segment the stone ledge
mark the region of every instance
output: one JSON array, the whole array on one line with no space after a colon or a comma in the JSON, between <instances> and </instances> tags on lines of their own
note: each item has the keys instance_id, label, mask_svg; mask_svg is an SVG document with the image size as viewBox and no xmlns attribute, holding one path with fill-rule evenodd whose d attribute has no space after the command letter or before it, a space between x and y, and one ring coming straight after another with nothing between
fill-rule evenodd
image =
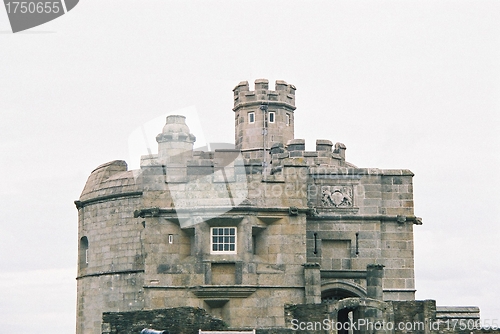
<instances>
[{"instance_id":1,"label":"stone ledge","mask_svg":"<svg viewBox=\"0 0 500 334\"><path fill-rule=\"evenodd\" d=\"M456 307L436 306L436 318L443 319L480 319L480 311L479 307L472 306L460 307Z\"/></svg>"},{"instance_id":2,"label":"stone ledge","mask_svg":"<svg viewBox=\"0 0 500 334\"><path fill-rule=\"evenodd\" d=\"M365 270L322 270L320 271L321 275L321 278L334 278L353 279L366 279L367 271Z\"/></svg>"},{"instance_id":3,"label":"stone ledge","mask_svg":"<svg viewBox=\"0 0 500 334\"><path fill-rule=\"evenodd\" d=\"M130 274L143 273L146 271L142 269L139 270L129 270L115 271L103 272L99 272L81 275L76 277L77 280L88 277L104 276L111 275L119 275Z\"/></svg>"},{"instance_id":4,"label":"stone ledge","mask_svg":"<svg viewBox=\"0 0 500 334\"><path fill-rule=\"evenodd\" d=\"M193 290L192 291L195 296L202 298L218 298L222 297L233 298L245 298L253 294L258 288L253 287L243 286L201 286L203 287L198 287Z\"/></svg>"},{"instance_id":5,"label":"stone ledge","mask_svg":"<svg viewBox=\"0 0 500 334\"><path fill-rule=\"evenodd\" d=\"M333 212L325 213L324 212L309 216L307 220L334 220L357 221L370 221L393 222L397 222L401 220L400 215L360 215L352 214L348 215L338 211ZM406 222L399 224L410 223L417 225L422 225L421 218L413 216L406 216Z\"/></svg>"},{"instance_id":6,"label":"stone ledge","mask_svg":"<svg viewBox=\"0 0 500 334\"><path fill-rule=\"evenodd\" d=\"M143 195L143 191L135 191L137 192L118 193L109 195L101 196L82 201L78 200L75 200L74 203L78 209L82 208L90 204L107 201L114 200L122 198L131 197L138 197Z\"/></svg>"}]
</instances>

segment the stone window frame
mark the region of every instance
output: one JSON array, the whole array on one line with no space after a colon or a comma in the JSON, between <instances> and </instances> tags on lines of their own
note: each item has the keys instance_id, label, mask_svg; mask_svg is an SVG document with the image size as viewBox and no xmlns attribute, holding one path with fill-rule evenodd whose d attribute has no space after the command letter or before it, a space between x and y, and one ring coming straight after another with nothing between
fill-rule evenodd
<instances>
[{"instance_id":1,"label":"stone window frame","mask_svg":"<svg viewBox=\"0 0 500 334\"><path fill-rule=\"evenodd\" d=\"M288 113L286 113L285 118L286 118L285 121L286 126L290 126L291 120L291 115Z\"/></svg>"},{"instance_id":2,"label":"stone window frame","mask_svg":"<svg viewBox=\"0 0 500 334\"><path fill-rule=\"evenodd\" d=\"M255 112L249 112L248 115L248 123L251 124L255 123Z\"/></svg>"},{"instance_id":3,"label":"stone window frame","mask_svg":"<svg viewBox=\"0 0 500 334\"><path fill-rule=\"evenodd\" d=\"M210 254L237 254L237 227L229 226L216 226L210 228ZM227 245L227 250L224 249L220 250L214 250L215 245L221 246L225 249ZM214 238L223 238L220 243L219 241L214 244ZM215 229L218 233L214 235L214 231ZM223 234L219 234L222 230ZM231 231L233 232L231 235Z\"/></svg>"}]
</instances>

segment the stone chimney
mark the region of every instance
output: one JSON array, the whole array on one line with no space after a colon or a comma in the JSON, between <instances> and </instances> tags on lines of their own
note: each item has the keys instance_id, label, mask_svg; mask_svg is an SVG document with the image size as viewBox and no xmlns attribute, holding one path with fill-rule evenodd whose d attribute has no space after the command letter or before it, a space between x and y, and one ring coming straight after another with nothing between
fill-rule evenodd
<instances>
[{"instance_id":1,"label":"stone chimney","mask_svg":"<svg viewBox=\"0 0 500 334\"><path fill-rule=\"evenodd\" d=\"M186 159L191 158L193 153L193 145L196 139L194 135L191 134L189 128L185 122L185 117L180 115L171 115L166 117L166 123L161 133L156 137L158 144L158 158L162 161L168 163L185 163Z\"/></svg>"}]
</instances>

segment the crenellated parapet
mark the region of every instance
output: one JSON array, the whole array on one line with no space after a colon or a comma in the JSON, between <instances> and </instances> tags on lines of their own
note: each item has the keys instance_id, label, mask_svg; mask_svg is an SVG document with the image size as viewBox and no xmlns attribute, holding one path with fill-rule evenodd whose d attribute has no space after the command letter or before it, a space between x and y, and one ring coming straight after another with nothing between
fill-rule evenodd
<instances>
[{"instance_id":1,"label":"crenellated parapet","mask_svg":"<svg viewBox=\"0 0 500 334\"><path fill-rule=\"evenodd\" d=\"M270 151L272 170L271 168L271 173L281 170L286 165L295 165L292 160L300 160L307 166L312 167L319 166L342 167L353 167L355 166L345 161L345 152L346 148L344 144L340 143L333 144L330 140L325 140L321 139L316 141L316 151L305 151L305 139L293 139L288 141L286 145L279 143L274 144Z\"/></svg>"},{"instance_id":2,"label":"crenellated parapet","mask_svg":"<svg viewBox=\"0 0 500 334\"><path fill-rule=\"evenodd\" d=\"M270 103L278 105L281 104L291 110L295 110L295 96L296 86L289 84L282 80L276 80L275 85L275 90L269 90L269 81L266 79L257 79L255 82L255 89L250 92L248 81L242 81L233 89L234 95L234 106L233 110L236 111L242 107L264 103Z\"/></svg>"}]
</instances>

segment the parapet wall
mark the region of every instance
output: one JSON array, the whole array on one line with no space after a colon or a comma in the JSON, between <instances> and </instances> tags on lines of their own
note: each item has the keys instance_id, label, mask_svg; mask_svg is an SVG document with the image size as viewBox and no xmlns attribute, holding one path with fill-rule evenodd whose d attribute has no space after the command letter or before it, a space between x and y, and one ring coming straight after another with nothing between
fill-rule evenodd
<instances>
[{"instance_id":1,"label":"parapet wall","mask_svg":"<svg viewBox=\"0 0 500 334\"><path fill-rule=\"evenodd\" d=\"M102 334L119 334L140 333L143 328L150 328L160 330L167 330L173 334L197 334L199 329L206 330L223 330L227 327L222 320L214 318L204 310L199 308L185 307L146 311L124 312L107 312L103 313L102 330Z\"/></svg>"},{"instance_id":2,"label":"parapet wall","mask_svg":"<svg viewBox=\"0 0 500 334\"><path fill-rule=\"evenodd\" d=\"M305 151L305 139L292 139L285 144L277 143L272 146L270 151L271 159L271 174L278 172L286 165L294 164L290 159L303 162L309 167L324 166L355 167L355 166L345 161L345 153L346 149L345 145L341 143L336 143L334 147L330 140L316 140L316 151Z\"/></svg>"},{"instance_id":3,"label":"parapet wall","mask_svg":"<svg viewBox=\"0 0 500 334\"><path fill-rule=\"evenodd\" d=\"M239 108L244 106L262 102L263 101L268 101L274 104L283 104L292 110L296 110L295 103L295 93L296 89L294 85L288 84L284 81L278 79L275 84L275 90L269 90L269 81L265 79L257 79L255 82L255 90L250 92L250 90L248 81L242 81L233 89L234 95L234 106L233 110L235 111Z\"/></svg>"}]
</instances>

